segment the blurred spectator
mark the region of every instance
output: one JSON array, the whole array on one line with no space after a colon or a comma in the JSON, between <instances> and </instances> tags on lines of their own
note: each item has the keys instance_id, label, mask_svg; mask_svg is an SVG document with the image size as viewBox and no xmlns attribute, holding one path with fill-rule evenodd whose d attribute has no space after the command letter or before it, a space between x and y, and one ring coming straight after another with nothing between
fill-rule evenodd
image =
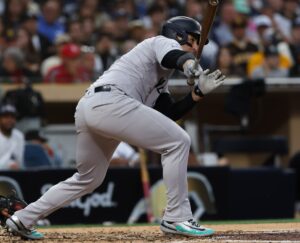
<instances>
[{"instance_id":1,"label":"blurred spectator","mask_svg":"<svg viewBox=\"0 0 300 243\"><path fill-rule=\"evenodd\" d=\"M97 49L110 49L109 54L105 51L97 51L94 70L101 68L103 73L110 65L110 59L115 60L122 48L128 49L133 44L132 40L139 42L147 38L155 36L160 33L161 23L169 17L182 15L186 15L201 21L207 4L198 0L159 0L155 1L127 0L102 1L98 0L81 0L77 1L67 0L2 0L0 4L0 55L9 47L17 47L21 49L24 55L25 72L29 71L28 75L32 78L34 73L45 75L49 67L60 64L60 57L55 55L57 46L56 37L68 32L73 42L79 45L93 46ZM294 22L300 14L299 0L233 0L226 0L220 3L214 25L210 33L210 43L204 48L201 59L201 65L205 68L211 68L215 66L217 61L215 57L218 49L231 43L241 53L237 56L230 50L235 62L240 62L244 48L242 43L255 41L260 51L250 59L248 74L258 65L262 65L262 58L265 46L277 44L280 55L280 66L289 67L292 62L291 76L299 75L297 62L298 52L297 26ZM247 25L244 29L236 27L234 31L231 27L234 20L242 17L247 19ZM94 58L92 52L84 56L90 64ZM99 33L105 33L111 35L99 38ZM247 50L242 60L250 53ZM99 48L99 44L105 46L107 48ZM238 39L235 33L243 37ZM9 78L5 82L12 82ZM43 60L51 56L47 61ZM108 40L112 44L107 44Z\"/></svg>"},{"instance_id":2,"label":"blurred spectator","mask_svg":"<svg viewBox=\"0 0 300 243\"><path fill-rule=\"evenodd\" d=\"M61 34L56 37L54 49L55 52L54 55L50 56L43 61L42 60L41 67L41 73L44 78L45 76L52 67L57 66L61 64L61 60L60 55L61 49L65 44L70 43L71 43L71 39L69 35L67 34Z\"/></svg>"},{"instance_id":3,"label":"blurred spectator","mask_svg":"<svg viewBox=\"0 0 300 243\"><path fill-rule=\"evenodd\" d=\"M65 27L61 19L60 20L61 14L61 7L59 1L52 0L48 0L43 3L42 8L42 13L43 14L38 17L38 32L44 36L52 43L54 43L56 36L61 34L65 32Z\"/></svg>"},{"instance_id":4,"label":"blurred spectator","mask_svg":"<svg viewBox=\"0 0 300 243\"><path fill-rule=\"evenodd\" d=\"M149 28L151 29L147 29L146 34L145 32L144 39L145 39L153 37L157 35L156 30L153 28Z\"/></svg>"},{"instance_id":5,"label":"blurred spectator","mask_svg":"<svg viewBox=\"0 0 300 243\"><path fill-rule=\"evenodd\" d=\"M115 27L116 29L114 33L114 37L117 42L122 42L128 39L129 21L130 21L128 13L125 10L121 9L113 13L113 20L115 24Z\"/></svg>"},{"instance_id":6,"label":"blurred spectator","mask_svg":"<svg viewBox=\"0 0 300 243\"><path fill-rule=\"evenodd\" d=\"M300 214L300 204L299 206L300 200L300 151L298 150L297 152L292 155L288 163L288 167L294 170L296 175L296 197L297 205L296 209Z\"/></svg>"},{"instance_id":7,"label":"blurred spectator","mask_svg":"<svg viewBox=\"0 0 300 243\"><path fill-rule=\"evenodd\" d=\"M129 23L129 39L133 40L139 43L145 39L146 30L144 26L142 21L140 20L134 20Z\"/></svg>"},{"instance_id":8,"label":"blurred spectator","mask_svg":"<svg viewBox=\"0 0 300 243\"><path fill-rule=\"evenodd\" d=\"M97 37L96 32L96 27L94 19L90 17L87 17L82 19L82 30L81 30L83 33L83 43L86 45L91 46L95 45Z\"/></svg>"},{"instance_id":9,"label":"blurred spectator","mask_svg":"<svg viewBox=\"0 0 300 243\"><path fill-rule=\"evenodd\" d=\"M291 42L289 45L289 49L291 53L292 59L292 67L290 71L290 76L295 77L300 76L300 33L300 17L299 17L293 22L292 33L292 37Z\"/></svg>"},{"instance_id":10,"label":"blurred spectator","mask_svg":"<svg viewBox=\"0 0 300 243\"><path fill-rule=\"evenodd\" d=\"M213 39L214 39L217 44L221 46L225 45L229 43L233 40L233 36L231 30L231 24L236 17L237 17L237 13L232 2L230 1L224 1L220 7L220 15L216 25L212 30Z\"/></svg>"},{"instance_id":11,"label":"blurred spectator","mask_svg":"<svg viewBox=\"0 0 300 243\"><path fill-rule=\"evenodd\" d=\"M257 37L257 44L259 48L259 50L263 51L264 47L274 42L274 31L272 27L272 20L266 15L259 15L254 18L254 23L256 27Z\"/></svg>"},{"instance_id":12,"label":"blurred spectator","mask_svg":"<svg viewBox=\"0 0 300 243\"><path fill-rule=\"evenodd\" d=\"M35 52L36 52L40 53L41 57L42 60L53 54L55 52L53 47L51 43L48 39L38 32L38 28L37 15L35 14L27 14L25 18L23 23L23 27L30 33L30 38L31 44Z\"/></svg>"},{"instance_id":13,"label":"blurred spectator","mask_svg":"<svg viewBox=\"0 0 300 243\"><path fill-rule=\"evenodd\" d=\"M122 55L126 53L131 50L131 49L137 45L137 42L133 40L126 40L125 43L124 41L120 47L119 55L121 56Z\"/></svg>"},{"instance_id":14,"label":"blurred spectator","mask_svg":"<svg viewBox=\"0 0 300 243\"><path fill-rule=\"evenodd\" d=\"M96 45L96 55L99 62L101 73L102 73L110 67L112 63L116 60L117 56L117 50L114 44L114 42L111 35L106 33L100 33Z\"/></svg>"},{"instance_id":15,"label":"blurred spectator","mask_svg":"<svg viewBox=\"0 0 300 243\"><path fill-rule=\"evenodd\" d=\"M283 77L287 77L289 72L289 68L281 67L280 64L280 58L277 46L273 45L266 47L264 53L264 60L262 64L254 69L252 73L250 75L251 78L255 79L259 78L272 77L278 77L276 78Z\"/></svg>"},{"instance_id":16,"label":"blurred spectator","mask_svg":"<svg viewBox=\"0 0 300 243\"><path fill-rule=\"evenodd\" d=\"M100 1L101 3L100 2L99 4L99 0L80 0L78 9L77 14L78 19L82 19L89 18L93 19L95 23L95 27L98 28L100 27L102 23L110 19L110 11L107 10L107 6L108 4L112 4L111 1Z\"/></svg>"},{"instance_id":17,"label":"blurred spectator","mask_svg":"<svg viewBox=\"0 0 300 243\"><path fill-rule=\"evenodd\" d=\"M87 71L81 63L81 48L77 45L72 43L68 43L63 46L60 51L61 64L50 69L44 78L44 82L49 83L75 83L90 82L91 78Z\"/></svg>"},{"instance_id":18,"label":"blurred spectator","mask_svg":"<svg viewBox=\"0 0 300 243\"><path fill-rule=\"evenodd\" d=\"M40 66L41 60L41 56L39 52L40 51L36 51L31 41L31 37L30 33L24 28L22 27L18 29L17 33L16 42L15 46L19 48L22 52L24 55L24 67L32 73L31 80L31 82L41 82Z\"/></svg>"},{"instance_id":19,"label":"blurred spectator","mask_svg":"<svg viewBox=\"0 0 300 243\"><path fill-rule=\"evenodd\" d=\"M215 67L217 59L216 59L219 48L219 47L214 41L210 39L207 45L204 46L200 61L201 66L204 70L207 69L211 69L214 67Z\"/></svg>"},{"instance_id":20,"label":"blurred spectator","mask_svg":"<svg viewBox=\"0 0 300 243\"><path fill-rule=\"evenodd\" d=\"M63 163L61 156L57 153L53 147L48 143L48 139L38 130L33 129L35 130L30 130L26 132L25 137L26 142L28 143L37 144L43 147L43 148L49 157L51 163L53 167L62 167Z\"/></svg>"},{"instance_id":21,"label":"blurred spectator","mask_svg":"<svg viewBox=\"0 0 300 243\"><path fill-rule=\"evenodd\" d=\"M196 19L197 21L201 21L203 17L203 7L200 1L196 0L187 0L185 6L185 11L183 15L186 16Z\"/></svg>"},{"instance_id":22,"label":"blurred spectator","mask_svg":"<svg viewBox=\"0 0 300 243\"><path fill-rule=\"evenodd\" d=\"M259 42L258 43L259 51L251 56L248 61L247 68L247 73L250 77L252 75L254 68L255 70L258 66L262 66L264 61L264 49L271 45L276 45L278 49L278 45L279 41L277 38L275 30L273 27L272 20L266 15L260 15L254 18L254 20L255 25L256 25L258 37ZM281 53L279 49L279 64L281 68L289 69L291 66L291 62L289 58L285 53Z\"/></svg>"},{"instance_id":23,"label":"blurred spectator","mask_svg":"<svg viewBox=\"0 0 300 243\"><path fill-rule=\"evenodd\" d=\"M38 3L34 0L22 0L22 1L25 6L26 12L27 14L31 14L35 15L39 13L40 11L40 7Z\"/></svg>"},{"instance_id":24,"label":"blurred spectator","mask_svg":"<svg viewBox=\"0 0 300 243\"><path fill-rule=\"evenodd\" d=\"M218 52L217 57L216 66L214 69L216 68L221 70L222 73L228 77L235 76L234 73L235 73L233 61L233 58L231 54L229 49L226 47L221 47Z\"/></svg>"},{"instance_id":25,"label":"blurred spectator","mask_svg":"<svg viewBox=\"0 0 300 243\"><path fill-rule=\"evenodd\" d=\"M4 25L3 18L0 14L0 54L2 54L2 52L6 47L6 42L7 44L4 34Z\"/></svg>"},{"instance_id":26,"label":"blurred spectator","mask_svg":"<svg viewBox=\"0 0 300 243\"><path fill-rule=\"evenodd\" d=\"M180 16L184 15L184 7L186 6L186 2L188 1L171 0L167 0L166 3L167 1L168 17L171 17Z\"/></svg>"},{"instance_id":27,"label":"blurred spectator","mask_svg":"<svg viewBox=\"0 0 300 243\"><path fill-rule=\"evenodd\" d=\"M84 44L84 34L82 30L83 28L82 23L78 20L70 20L72 21L68 22L66 32L67 30L67 32L71 38L71 41L76 44L80 45Z\"/></svg>"},{"instance_id":28,"label":"blurred spectator","mask_svg":"<svg viewBox=\"0 0 300 243\"><path fill-rule=\"evenodd\" d=\"M38 128L42 126L43 119L45 114L44 100L40 92L33 89L30 84L25 84L24 87L19 87L15 89L12 89L6 92L3 98L3 102L11 104L15 106L18 111L18 115L17 117L18 121L16 125L18 129L20 129L23 133L30 129L34 128Z\"/></svg>"},{"instance_id":29,"label":"blurred spectator","mask_svg":"<svg viewBox=\"0 0 300 243\"><path fill-rule=\"evenodd\" d=\"M284 41L289 42L291 41L291 35L292 23L297 16L297 13L299 16L299 1L297 0L285 0L283 3L282 8L277 12L273 14L274 21L274 27L276 27L276 31L282 36L280 36Z\"/></svg>"},{"instance_id":30,"label":"blurred spectator","mask_svg":"<svg viewBox=\"0 0 300 243\"><path fill-rule=\"evenodd\" d=\"M241 15L244 16L251 14L250 13L249 1L247 0L234 0L231 2L233 2L235 9L239 14L241 17Z\"/></svg>"},{"instance_id":31,"label":"blurred spectator","mask_svg":"<svg viewBox=\"0 0 300 243\"><path fill-rule=\"evenodd\" d=\"M233 40L226 46L230 52L231 55L233 60L234 69L234 73L231 73L236 75L245 76L247 68L246 70L248 60L250 56L254 53L258 51L258 49L256 45L251 42L247 38L246 34L247 20L246 18L235 18L231 24L231 28L233 35Z\"/></svg>"},{"instance_id":32,"label":"blurred spectator","mask_svg":"<svg viewBox=\"0 0 300 243\"><path fill-rule=\"evenodd\" d=\"M101 33L105 33L111 35L111 37L114 41L116 39L118 34L117 35L118 29L116 28L116 24L115 22L111 20L106 20L108 21L104 21L101 26L100 29L101 30L99 36Z\"/></svg>"},{"instance_id":33,"label":"blurred spectator","mask_svg":"<svg viewBox=\"0 0 300 243\"><path fill-rule=\"evenodd\" d=\"M247 66L247 74L250 78L257 67L261 67L264 65L265 59L265 51L258 51L260 52L255 53L249 58ZM279 68L289 70L291 66L291 63L288 57L280 53L279 54ZM278 47L275 45L277 49L278 51ZM265 49L267 48L266 46Z\"/></svg>"},{"instance_id":34,"label":"blurred spectator","mask_svg":"<svg viewBox=\"0 0 300 243\"><path fill-rule=\"evenodd\" d=\"M2 56L2 61L0 67L0 83L24 83L33 78L36 77L34 73L25 67L24 64L25 59L24 55L20 49L15 47L8 47L4 52Z\"/></svg>"},{"instance_id":35,"label":"blurred spectator","mask_svg":"<svg viewBox=\"0 0 300 243\"><path fill-rule=\"evenodd\" d=\"M7 41L8 42L12 41L15 39L17 30L21 25L24 18L26 14L26 9L24 3L20 0L6 0L5 3L5 9L3 14L4 26L4 35Z\"/></svg>"},{"instance_id":36,"label":"blurred spectator","mask_svg":"<svg viewBox=\"0 0 300 243\"><path fill-rule=\"evenodd\" d=\"M84 18L88 17L90 18L94 18L97 13L98 7L98 1L96 0L81 0L80 2L79 0L79 4L78 11L79 11L78 16L80 18Z\"/></svg>"},{"instance_id":37,"label":"blurred spectator","mask_svg":"<svg viewBox=\"0 0 300 243\"><path fill-rule=\"evenodd\" d=\"M77 11L79 7L79 3L83 1L64 0L63 3L62 10L63 14L69 18L73 16L74 12L76 12Z\"/></svg>"},{"instance_id":38,"label":"blurred spectator","mask_svg":"<svg viewBox=\"0 0 300 243\"><path fill-rule=\"evenodd\" d=\"M114 6L114 10L118 11L116 12L123 11L124 11L128 17L128 20L136 19L137 17L136 9L135 4L135 0L116 0Z\"/></svg>"},{"instance_id":39,"label":"blurred spectator","mask_svg":"<svg viewBox=\"0 0 300 243\"><path fill-rule=\"evenodd\" d=\"M263 2L263 8L265 8L261 11L267 11L266 8L270 10L268 11L275 12L280 12L283 8L284 0L266 0L261 2Z\"/></svg>"},{"instance_id":40,"label":"blurred spectator","mask_svg":"<svg viewBox=\"0 0 300 243\"><path fill-rule=\"evenodd\" d=\"M23 166L24 140L24 135L20 131L15 128L17 111L14 106L7 104L3 104L0 108L0 169L5 170L17 170L22 168Z\"/></svg>"},{"instance_id":41,"label":"blurred spectator","mask_svg":"<svg viewBox=\"0 0 300 243\"><path fill-rule=\"evenodd\" d=\"M168 17L166 5L165 7L158 4L154 2L148 9L147 15L143 18L144 25L146 29L152 29L156 33L155 35L159 34L161 30L161 25L167 18Z\"/></svg>"},{"instance_id":42,"label":"blurred spectator","mask_svg":"<svg viewBox=\"0 0 300 243\"><path fill-rule=\"evenodd\" d=\"M95 53L95 48L91 46L83 46L81 47L82 55L82 64L91 78L91 80L95 80L101 75L102 71L103 73L101 65L100 60Z\"/></svg>"}]
</instances>

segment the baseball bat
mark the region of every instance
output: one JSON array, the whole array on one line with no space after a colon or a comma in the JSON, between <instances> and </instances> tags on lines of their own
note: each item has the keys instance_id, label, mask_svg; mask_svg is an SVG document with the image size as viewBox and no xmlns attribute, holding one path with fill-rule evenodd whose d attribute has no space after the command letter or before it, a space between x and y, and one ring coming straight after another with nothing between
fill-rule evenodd
<instances>
[{"instance_id":1,"label":"baseball bat","mask_svg":"<svg viewBox=\"0 0 300 243\"><path fill-rule=\"evenodd\" d=\"M144 149L140 148L139 147L140 161L141 180L142 181L143 191L145 203L147 217L147 221L151 223L152 222L154 221L154 217L153 215L151 203L151 199L150 188L151 188L150 183L148 168L147 169L146 153Z\"/></svg>"},{"instance_id":2,"label":"baseball bat","mask_svg":"<svg viewBox=\"0 0 300 243\"><path fill-rule=\"evenodd\" d=\"M206 13L203 19L202 24L202 28L200 37L199 41L198 50L196 54L194 66L194 69L196 69L199 64L201 55L205 44L208 38L209 33L214 20L217 9L219 2L218 0L208 0L208 4L205 13ZM188 85L193 86L195 83L194 79L192 78L191 78L187 80Z\"/></svg>"}]
</instances>

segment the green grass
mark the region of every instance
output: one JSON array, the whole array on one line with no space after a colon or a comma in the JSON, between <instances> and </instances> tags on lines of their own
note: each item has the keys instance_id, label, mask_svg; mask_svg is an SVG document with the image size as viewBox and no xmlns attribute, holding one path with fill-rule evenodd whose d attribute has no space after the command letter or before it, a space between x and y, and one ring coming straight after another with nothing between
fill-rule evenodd
<instances>
[{"instance_id":1,"label":"green grass","mask_svg":"<svg viewBox=\"0 0 300 243\"><path fill-rule=\"evenodd\" d=\"M212 221L201 221L201 224L208 225L206 224L215 225L238 224L257 224L278 223L291 223L300 222L299 218L295 219L273 219L253 220L232 220ZM92 227L127 227L130 225L126 224L114 224L110 225L94 224L75 224L73 225L62 225L42 226L38 227L41 228L78 228L83 227L87 228ZM137 224L133 224L129 226L152 226L150 225L156 226L159 224L155 223L149 224L147 223L141 223Z\"/></svg>"}]
</instances>

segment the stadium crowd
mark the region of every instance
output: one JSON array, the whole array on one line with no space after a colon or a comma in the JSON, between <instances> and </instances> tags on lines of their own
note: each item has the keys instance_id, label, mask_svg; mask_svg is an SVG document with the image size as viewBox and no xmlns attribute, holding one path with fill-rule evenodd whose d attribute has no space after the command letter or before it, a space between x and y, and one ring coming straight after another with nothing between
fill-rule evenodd
<instances>
[{"instance_id":1,"label":"stadium crowd","mask_svg":"<svg viewBox=\"0 0 300 243\"><path fill-rule=\"evenodd\" d=\"M192 0L113 0L109 1L93 0L81 0L77 1L65 0L8 0L0 2L0 52L1 56L0 73L0 83L22 83L28 81L34 82L61 83L92 82L101 74L121 55L129 50L143 39L159 34L162 22L173 16L185 15L201 21L206 7L206 1ZM216 20L210 34L210 42L204 49L201 63L204 68L219 69L229 77L233 76L254 78L267 77L291 77L300 75L300 5L298 0L227 0L221 1Z\"/></svg>"}]
</instances>

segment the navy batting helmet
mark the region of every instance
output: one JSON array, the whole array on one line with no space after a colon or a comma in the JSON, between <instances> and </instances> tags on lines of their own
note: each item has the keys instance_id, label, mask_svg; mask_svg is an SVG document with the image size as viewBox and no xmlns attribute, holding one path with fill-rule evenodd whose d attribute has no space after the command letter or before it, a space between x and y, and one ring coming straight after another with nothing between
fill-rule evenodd
<instances>
[{"instance_id":1,"label":"navy batting helmet","mask_svg":"<svg viewBox=\"0 0 300 243\"><path fill-rule=\"evenodd\" d=\"M181 45L185 45L188 41L188 34L189 34L195 37L199 42L199 40L201 33L201 26L199 22L189 17L183 16L178 16L172 18L168 20L163 24L161 34L166 37L168 38L175 39ZM206 41L207 45L208 41Z\"/></svg>"}]
</instances>

